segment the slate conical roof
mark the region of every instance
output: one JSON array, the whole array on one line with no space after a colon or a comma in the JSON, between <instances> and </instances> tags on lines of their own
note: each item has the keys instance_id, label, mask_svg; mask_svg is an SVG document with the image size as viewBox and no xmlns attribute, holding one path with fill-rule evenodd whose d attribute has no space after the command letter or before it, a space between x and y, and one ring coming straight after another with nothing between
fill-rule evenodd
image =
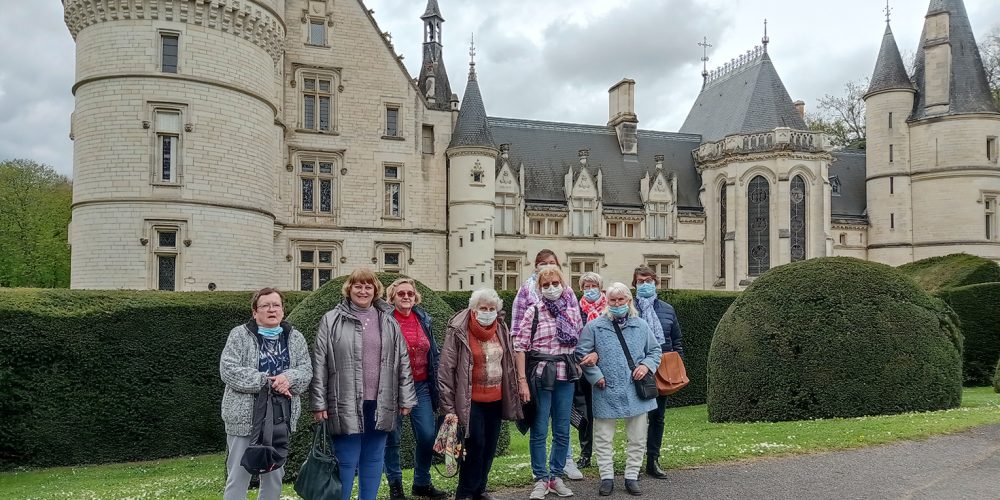
<instances>
[{"instance_id":1,"label":"slate conical roof","mask_svg":"<svg viewBox=\"0 0 1000 500\"><path fill-rule=\"evenodd\" d=\"M476 76L474 63L470 67L469 79L461 105L457 121L449 147L476 146L496 148L495 142L490 129L485 108Z\"/></svg>"},{"instance_id":2,"label":"slate conical roof","mask_svg":"<svg viewBox=\"0 0 1000 500\"><path fill-rule=\"evenodd\" d=\"M421 17L421 19L425 19L431 17L436 17L444 20L439 7L437 0L428 0L427 6L425 12Z\"/></svg>"},{"instance_id":3,"label":"slate conical roof","mask_svg":"<svg viewBox=\"0 0 1000 500\"><path fill-rule=\"evenodd\" d=\"M681 134L696 134L702 136L702 142L714 142L722 139L728 135L753 133L769 131L779 127L806 130L807 126L795 107L770 58L766 51L761 51L734 68L729 68L727 73L715 78L709 77L680 130Z\"/></svg>"},{"instance_id":4,"label":"slate conical roof","mask_svg":"<svg viewBox=\"0 0 1000 500\"><path fill-rule=\"evenodd\" d=\"M928 16L944 12L949 13L949 36L948 41L951 51L951 60L949 110L945 115L952 115L989 112L996 113L997 109L992 98L981 57L963 0L930 0ZM926 64L924 54L924 47L940 42L928 39L925 31L922 35L915 62L914 78L919 96L915 100L912 119L926 118Z\"/></svg>"},{"instance_id":5,"label":"slate conical roof","mask_svg":"<svg viewBox=\"0 0 1000 500\"><path fill-rule=\"evenodd\" d=\"M867 94L897 89L906 89L913 90L913 85L908 75L889 24L887 23L881 47Z\"/></svg>"}]
</instances>

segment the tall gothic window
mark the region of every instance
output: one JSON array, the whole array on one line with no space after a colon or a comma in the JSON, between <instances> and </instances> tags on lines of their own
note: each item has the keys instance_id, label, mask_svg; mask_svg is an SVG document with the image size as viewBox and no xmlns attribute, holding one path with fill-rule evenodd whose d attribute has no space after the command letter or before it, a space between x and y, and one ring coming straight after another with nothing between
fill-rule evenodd
<instances>
[{"instance_id":1,"label":"tall gothic window","mask_svg":"<svg viewBox=\"0 0 1000 500\"><path fill-rule=\"evenodd\" d=\"M799 175L794 177L791 183L790 200L791 204L790 213L790 217L791 225L790 229L791 249L791 262L806 260L806 186L803 177Z\"/></svg>"},{"instance_id":2,"label":"tall gothic window","mask_svg":"<svg viewBox=\"0 0 1000 500\"><path fill-rule=\"evenodd\" d=\"M770 262L770 240L769 183L763 176L755 176L749 184L748 199L749 203L748 212L748 248L749 256L748 275L753 276L759 276L769 270Z\"/></svg>"},{"instance_id":3,"label":"tall gothic window","mask_svg":"<svg viewBox=\"0 0 1000 500\"><path fill-rule=\"evenodd\" d=\"M719 203L719 208L720 212L719 219L719 277L724 279L726 276L726 239L728 230L727 223L727 187L724 183L720 188Z\"/></svg>"},{"instance_id":4,"label":"tall gothic window","mask_svg":"<svg viewBox=\"0 0 1000 500\"><path fill-rule=\"evenodd\" d=\"M302 128L322 132L330 132L332 128L333 106L333 90L336 86L333 76L329 74L302 74Z\"/></svg>"},{"instance_id":5,"label":"tall gothic window","mask_svg":"<svg viewBox=\"0 0 1000 500\"><path fill-rule=\"evenodd\" d=\"M500 193L495 196L495 205L494 232L497 234L514 234L516 230L515 211L517 202L515 194L506 194Z\"/></svg>"}]
</instances>

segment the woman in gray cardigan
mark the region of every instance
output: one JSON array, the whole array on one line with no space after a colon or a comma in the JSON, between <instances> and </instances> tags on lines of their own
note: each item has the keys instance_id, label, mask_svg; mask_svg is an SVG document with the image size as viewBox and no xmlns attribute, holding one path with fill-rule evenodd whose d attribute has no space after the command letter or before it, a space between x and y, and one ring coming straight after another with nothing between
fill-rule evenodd
<instances>
[{"instance_id":1,"label":"woman in gray cardigan","mask_svg":"<svg viewBox=\"0 0 1000 500\"><path fill-rule=\"evenodd\" d=\"M375 500L380 483L388 434L394 430L400 416L408 415L417 402L406 344L399 325L392 316L393 307L380 299L383 287L373 272L367 269L354 270L345 282L342 291L344 299L321 318L315 343L310 405L316 419L325 421L339 465L344 500L350 499L356 474L358 478L358 499Z\"/></svg>"},{"instance_id":2,"label":"woman in gray cardigan","mask_svg":"<svg viewBox=\"0 0 1000 500\"><path fill-rule=\"evenodd\" d=\"M244 452L250 444L254 402L259 391L271 388L278 393L291 398L291 431L294 433L300 410L299 394L307 389L312 376L311 364L307 344L302 334L283 321L284 315L282 295L275 289L266 287L256 293L251 301L253 319L232 329L220 358L220 375L225 385L221 411L227 436L227 476L224 494L224 500L246 499L251 476L240 464ZM276 499L280 498L283 467L260 476L260 499Z\"/></svg>"},{"instance_id":3,"label":"woman in gray cardigan","mask_svg":"<svg viewBox=\"0 0 1000 500\"><path fill-rule=\"evenodd\" d=\"M647 412L657 407L656 399L643 400L638 397L634 384L648 373L655 372L660 362L661 348L646 322L638 316L629 288L621 283L614 283L607 290L608 307L605 313L585 326L576 353L580 358L595 352L598 356L597 364L582 362L584 374L593 387L594 447L601 478L600 496L611 495L614 483L613 457L614 439L617 420L623 420L628 438L627 453L624 475L626 490L633 495L641 494L638 484L638 475L646 445ZM632 369L618 337L619 329L631 356Z\"/></svg>"}]
</instances>

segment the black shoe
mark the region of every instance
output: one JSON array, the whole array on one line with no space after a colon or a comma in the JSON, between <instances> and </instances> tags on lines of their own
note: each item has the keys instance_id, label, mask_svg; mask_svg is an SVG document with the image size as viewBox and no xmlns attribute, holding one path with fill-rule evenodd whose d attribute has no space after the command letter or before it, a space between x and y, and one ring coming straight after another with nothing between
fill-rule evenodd
<instances>
[{"instance_id":1,"label":"black shoe","mask_svg":"<svg viewBox=\"0 0 1000 500\"><path fill-rule=\"evenodd\" d=\"M591 465L591 461L590 457L586 457L582 456L576 460L577 467L582 469L583 468L589 468Z\"/></svg>"},{"instance_id":2,"label":"black shoe","mask_svg":"<svg viewBox=\"0 0 1000 500\"><path fill-rule=\"evenodd\" d=\"M643 494L639 488L638 480L632 479L633 480L627 479L625 481L625 487L628 493L634 496L639 496Z\"/></svg>"},{"instance_id":3,"label":"black shoe","mask_svg":"<svg viewBox=\"0 0 1000 500\"><path fill-rule=\"evenodd\" d=\"M389 482L390 500L406 500L407 498L405 495L402 483Z\"/></svg>"},{"instance_id":4,"label":"black shoe","mask_svg":"<svg viewBox=\"0 0 1000 500\"><path fill-rule=\"evenodd\" d=\"M432 485L422 486L413 485L411 491L412 495L416 497L420 497L436 499L441 499L448 496L447 492L438 489Z\"/></svg>"},{"instance_id":5,"label":"black shoe","mask_svg":"<svg viewBox=\"0 0 1000 500\"><path fill-rule=\"evenodd\" d=\"M600 484L599 493L600 496L609 496L612 494L614 487L614 479L603 479Z\"/></svg>"},{"instance_id":6,"label":"black shoe","mask_svg":"<svg viewBox=\"0 0 1000 500\"><path fill-rule=\"evenodd\" d=\"M659 479L665 479L667 476L664 470L663 471L659 465L658 458L649 456L651 457L647 457L646 473L651 477Z\"/></svg>"},{"instance_id":7,"label":"black shoe","mask_svg":"<svg viewBox=\"0 0 1000 500\"><path fill-rule=\"evenodd\" d=\"M484 493L479 494L476 499L477 500L495 500L495 498L491 496L488 492L484 492Z\"/></svg>"}]
</instances>

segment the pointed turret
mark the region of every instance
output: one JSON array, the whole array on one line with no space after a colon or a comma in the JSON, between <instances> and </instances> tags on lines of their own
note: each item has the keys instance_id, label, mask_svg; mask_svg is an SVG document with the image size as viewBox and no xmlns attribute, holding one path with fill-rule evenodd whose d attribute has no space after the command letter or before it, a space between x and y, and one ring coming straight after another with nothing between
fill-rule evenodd
<instances>
[{"instance_id":1,"label":"pointed turret","mask_svg":"<svg viewBox=\"0 0 1000 500\"><path fill-rule=\"evenodd\" d=\"M914 79L918 93L913 112L913 120L934 116L979 113L996 113L997 109L992 98L981 57L964 4L963 0L931 0L915 62Z\"/></svg>"},{"instance_id":2,"label":"pointed turret","mask_svg":"<svg viewBox=\"0 0 1000 500\"><path fill-rule=\"evenodd\" d=\"M879 92L902 89L913 90L913 85L908 75L890 26L887 21L882 43L866 97Z\"/></svg>"},{"instance_id":3,"label":"pointed turret","mask_svg":"<svg viewBox=\"0 0 1000 500\"><path fill-rule=\"evenodd\" d=\"M452 93L443 58L442 31L443 18L437 0L428 0L425 12L421 17L424 23L423 59L418 83L420 91L424 96L430 109L447 111L451 109L450 100Z\"/></svg>"},{"instance_id":4,"label":"pointed turret","mask_svg":"<svg viewBox=\"0 0 1000 500\"><path fill-rule=\"evenodd\" d=\"M468 81L455 128L453 132L450 148L466 146L478 146L496 148L495 142L489 127L486 113L475 70L475 63L471 61Z\"/></svg>"}]
</instances>

